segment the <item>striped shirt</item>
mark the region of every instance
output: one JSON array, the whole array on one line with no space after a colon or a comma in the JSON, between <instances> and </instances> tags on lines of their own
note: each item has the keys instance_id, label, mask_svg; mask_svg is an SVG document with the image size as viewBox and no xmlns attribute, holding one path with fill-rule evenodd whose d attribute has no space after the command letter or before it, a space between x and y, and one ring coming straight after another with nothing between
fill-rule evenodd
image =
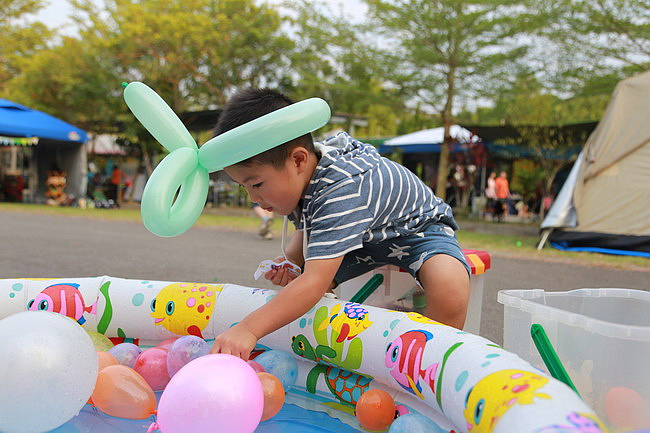
<instances>
[{"instance_id":1,"label":"striped shirt","mask_svg":"<svg viewBox=\"0 0 650 433\"><path fill-rule=\"evenodd\" d=\"M335 258L362 247L364 243L373 243L397 237L415 234L425 225L432 222L443 222L457 231L458 227L453 217L451 208L439 198L413 173L401 165L381 156L372 145L362 143L343 132L315 145L321 156L302 201L301 209L297 209L289 217L298 230L306 230L308 240L305 256L305 260Z\"/></svg>"}]
</instances>

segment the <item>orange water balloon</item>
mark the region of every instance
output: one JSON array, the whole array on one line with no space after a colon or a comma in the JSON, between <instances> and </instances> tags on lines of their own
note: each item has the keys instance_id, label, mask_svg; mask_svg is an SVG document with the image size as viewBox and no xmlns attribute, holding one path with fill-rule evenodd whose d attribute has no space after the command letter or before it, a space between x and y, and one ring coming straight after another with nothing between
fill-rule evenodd
<instances>
[{"instance_id":1,"label":"orange water balloon","mask_svg":"<svg viewBox=\"0 0 650 433\"><path fill-rule=\"evenodd\" d=\"M115 365L119 364L115 357L108 352L102 351L97 351L98 361L98 373L102 371L102 369L111 365ZM86 403L95 405L92 400L92 395Z\"/></svg>"},{"instance_id":2,"label":"orange water balloon","mask_svg":"<svg viewBox=\"0 0 650 433\"><path fill-rule=\"evenodd\" d=\"M363 393L359 399L356 406L356 417L363 428L373 431L382 431L387 429L393 421L395 416L395 403L392 397L385 391L378 389L372 389Z\"/></svg>"},{"instance_id":3,"label":"orange water balloon","mask_svg":"<svg viewBox=\"0 0 650 433\"><path fill-rule=\"evenodd\" d=\"M98 357L98 361L99 365L98 371L99 373L102 369L111 365L116 365L120 363L117 360L113 355L108 352L102 351L98 351L97 353Z\"/></svg>"},{"instance_id":4,"label":"orange water balloon","mask_svg":"<svg viewBox=\"0 0 650 433\"><path fill-rule=\"evenodd\" d=\"M635 430L650 427L650 402L645 401L638 392L630 388L619 386L610 388L606 393L604 397L604 404L605 412L610 423L615 427L626 431L631 430Z\"/></svg>"},{"instance_id":5,"label":"orange water balloon","mask_svg":"<svg viewBox=\"0 0 650 433\"><path fill-rule=\"evenodd\" d=\"M285 400L285 392L281 382L277 377L269 373L263 372L258 372L257 374L260 379L264 396L264 406L261 421L265 421L276 415L281 409Z\"/></svg>"},{"instance_id":6,"label":"orange water balloon","mask_svg":"<svg viewBox=\"0 0 650 433\"><path fill-rule=\"evenodd\" d=\"M120 364L107 366L99 372L95 389L92 395L92 400L97 407L107 414L116 417L132 419L145 419L155 413L156 398L149 384L135 370Z\"/></svg>"}]
</instances>

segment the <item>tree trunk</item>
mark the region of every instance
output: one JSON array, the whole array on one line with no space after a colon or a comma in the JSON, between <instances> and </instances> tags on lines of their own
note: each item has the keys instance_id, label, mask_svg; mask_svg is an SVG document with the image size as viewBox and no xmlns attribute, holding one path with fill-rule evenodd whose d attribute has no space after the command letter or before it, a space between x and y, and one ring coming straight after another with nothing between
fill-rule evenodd
<instances>
[{"instance_id":1,"label":"tree trunk","mask_svg":"<svg viewBox=\"0 0 650 433\"><path fill-rule=\"evenodd\" d=\"M560 170L562 166L561 165L557 165L553 167L552 166L550 176L546 180L544 184L544 188L542 196L542 202L540 206L540 221L543 221L545 214L545 209L544 202L546 198L551 196L551 191L553 182L557 174Z\"/></svg>"},{"instance_id":2,"label":"tree trunk","mask_svg":"<svg viewBox=\"0 0 650 433\"><path fill-rule=\"evenodd\" d=\"M148 178L150 177L153 171L151 160L151 156L148 151L146 143L142 140L141 139L140 144L142 156L142 162L144 165L146 171L147 177Z\"/></svg>"},{"instance_id":3,"label":"tree trunk","mask_svg":"<svg viewBox=\"0 0 650 433\"><path fill-rule=\"evenodd\" d=\"M436 195L445 201L446 195L447 180L449 169L449 150L452 140L450 135L451 119L453 100L455 90L454 86L455 82L455 69L452 67L447 75L447 80L448 84L447 89L447 99L443 110L441 114L444 130L444 138L439 157L437 180L436 187Z\"/></svg>"}]
</instances>

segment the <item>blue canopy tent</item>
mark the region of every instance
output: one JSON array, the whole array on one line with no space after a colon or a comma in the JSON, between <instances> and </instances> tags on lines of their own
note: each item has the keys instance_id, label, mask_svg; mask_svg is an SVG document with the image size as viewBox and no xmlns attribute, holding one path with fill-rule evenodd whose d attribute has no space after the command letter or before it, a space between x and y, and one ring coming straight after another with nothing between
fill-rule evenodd
<instances>
[{"instance_id":1,"label":"blue canopy tent","mask_svg":"<svg viewBox=\"0 0 650 433\"><path fill-rule=\"evenodd\" d=\"M378 149L382 155L390 155L397 151L402 154L401 160L402 164L421 177L424 182L433 188L435 184L439 158L444 140L444 127L439 127L419 131L392 138L379 144ZM475 145L481 141L479 137L459 125L451 125L450 134L452 141L450 148L450 154L470 154Z\"/></svg>"},{"instance_id":2,"label":"blue canopy tent","mask_svg":"<svg viewBox=\"0 0 650 433\"><path fill-rule=\"evenodd\" d=\"M380 145L379 152L383 154L390 154L399 148L401 152L406 154L411 153L440 153L441 147L444 140L444 127L436 128L418 131L387 140ZM470 131L458 125L451 125L450 132L451 137L454 142L451 149L452 152L461 152L467 150L467 143L478 141L478 137L472 135Z\"/></svg>"},{"instance_id":3,"label":"blue canopy tent","mask_svg":"<svg viewBox=\"0 0 650 433\"><path fill-rule=\"evenodd\" d=\"M0 135L5 135L17 137L37 137L41 139L64 142L82 143L87 140L86 132L64 121L43 112L29 108L5 99L0 99Z\"/></svg>"},{"instance_id":4,"label":"blue canopy tent","mask_svg":"<svg viewBox=\"0 0 650 433\"><path fill-rule=\"evenodd\" d=\"M35 110L5 99L0 99L0 151L9 153L10 157L0 159L0 164L9 160L8 166L2 166L2 173L26 177L26 188L29 196L39 201L44 199L45 181L48 171L56 166L67 173L67 182L66 193L78 196L85 194L86 182L86 153L83 145L87 139L86 132L62 120L43 112ZM18 160L23 161L20 168L17 164Z\"/></svg>"}]
</instances>

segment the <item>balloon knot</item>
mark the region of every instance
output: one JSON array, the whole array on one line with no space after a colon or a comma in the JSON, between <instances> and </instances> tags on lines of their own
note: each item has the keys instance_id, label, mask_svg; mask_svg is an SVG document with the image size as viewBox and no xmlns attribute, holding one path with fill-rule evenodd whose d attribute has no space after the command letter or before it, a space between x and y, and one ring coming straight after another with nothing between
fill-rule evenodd
<instances>
[{"instance_id":1,"label":"balloon knot","mask_svg":"<svg viewBox=\"0 0 650 433\"><path fill-rule=\"evenodd\" d=\"M159 430L159 427L157 423L155 422L148 427L147 433L151 433L157 430Z\"/></svg>"},{"instance_id":2,"label":"balloon knot","mask_svg":"<svg viewBox=\"0 0 650 433\"><path fill-rule=\"evenodd\" d=\"M122 87L126 88L127 87L129 83L125 82L123 82L121 83Z\"/></svg>"}]
</instances>

